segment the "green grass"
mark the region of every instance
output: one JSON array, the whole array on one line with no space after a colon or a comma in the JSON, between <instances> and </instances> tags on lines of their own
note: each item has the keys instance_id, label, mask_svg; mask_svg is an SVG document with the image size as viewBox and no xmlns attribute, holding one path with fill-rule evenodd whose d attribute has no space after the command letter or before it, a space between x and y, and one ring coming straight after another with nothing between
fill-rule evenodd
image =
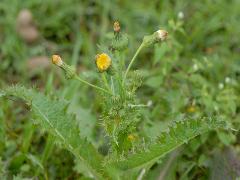
<instances>
[{"instance_id":1,"label":"green grass","mask_svg":"<svg viewBox=\"0 0 240 180\"><path fill-rule=\"evenodd\" d=\"M236 0L213 0L193 1L189 0L169 1L123 0L119 1L57 0L50 1L42 0L27 0L23 1L15 0L1 0L0 5L0 88L4 89L8 86L16 83L35 88L49 96L63 100L69 105L68 112L75 113L81 136L86 137L98 150L103 156L107 154L110 140L106 138L101 126L102 102L101 96L93 89L73 81L68 81L60 71L49 63L46 67L33 67L28 65L33 57L44 56L50 58L52 54L61 54L65 62L76 66L78 71L83 78L97 85L101 85L100 76L95 67L95 55L106 50L106 45L111 35L113 21L118 20L121 24L121 29L129 35L129 47L123 56L127 65L140 44L144 35L150 34L160 28L165 29L169 32L169 37L166 43L149 47L142 50L133 65L133 69L138 69L143 79L143 85L137 92L139 104L153 103L151 107L141 109L138 127L138 135L145 139L146 143L153 141L173 122L185 119L195 119L215 116L225 121L230 130L219 130L201 135L164 157L152 166L147 167L148 171L144 174L143 179L203 179L218 178L220 174L228 179L240 176L239 171L233 164L239 164L240 160L236 158L232 160L230 156L239 157L239 134L238 130L240 126L239 111L240 70L239 41L240 28L239 24L240 10L240 1ZM37 117L28 113L29 107L24 105L22 101L12 97L13 102L1 97L0 104L0 176L6 179L39 177L41 179L78 179L90 177L88 172L81 162L75 159L71 153L61 148L61 144L55 143L54 137L30 122ZM18 13L23 9L29 9L33 16L34 24L39 33L39 39L32 44L26 43L16 30ZM221 153L225 155L224 166L217 168ZM128 177L136 180L136 173ZM180 11L185 15L182 19Z\"/></svg>"}]
</instances>

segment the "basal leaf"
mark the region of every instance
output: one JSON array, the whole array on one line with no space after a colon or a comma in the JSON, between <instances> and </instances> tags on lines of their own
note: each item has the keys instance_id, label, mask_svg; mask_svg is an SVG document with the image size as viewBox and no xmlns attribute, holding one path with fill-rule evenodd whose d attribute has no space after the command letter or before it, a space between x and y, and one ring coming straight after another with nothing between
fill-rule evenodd
<instances>
[{"instance_id":1,"label":"basal leaf","mask_svg":"<svg viewBox=\"0 0 240 180\"><path fill-rule=\"evenodd\" d=\"M66 113L67 108L67 104L63 101L59 100L53 100L42 94L35 91L31 89L27 89L21 86L14 86L3 90L0 94L8 97L13 96L20 98L28 104L31 108L32 113L36 116L36 122L48 132L56 136L56 139L61 142L61 144L75 155L75 157L82 161L89 170L94 177L98 179L105 179L103 173L102 161L102 157L96 150L87 140L80 137L79 129L76 121L73 116Z\"/></svg>"}]
</instances>

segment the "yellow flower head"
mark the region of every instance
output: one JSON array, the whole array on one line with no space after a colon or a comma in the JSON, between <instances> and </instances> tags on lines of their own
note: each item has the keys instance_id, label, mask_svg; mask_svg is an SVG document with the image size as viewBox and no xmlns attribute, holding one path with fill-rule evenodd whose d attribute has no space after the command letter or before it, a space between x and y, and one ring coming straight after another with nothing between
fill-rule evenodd
<instances>
[{"instance_id":1,"label":"yellow flower head","mask_svg":"<svg viewBox=\"0 0 240 180\"><path fill-rule=\"evenodd\" d=\"M104 71L108 70L108 69L111 65L111 58L105 53L101 53L103 54L97 54L96 57L96 63L97 67L100 72L104 72Z\"/></svg>"},{"instance_id":2,"label":"yellow flower head","mask_svg":"<svg viewBox=\"0 0 240 180\"><path fill-rule=\"evenodd\" d=\"M134 141L135 140L135 136L133 134L129 134L128 137L129 142L130 141Z\"/></svg>"},{"instance_id":3,"label":"yellow flower head","mask_svg":"<svg viewBox=\"0 0 240 180\"><path fill-rule=\"evenodd\" d=\"M52 58L52 63L58 66L62 66L63 64L63 62L60 56L58 55L53 55Z\"/></svg>"},{"instance_id":4,"label":"yellow flower head","mask_svg":"<svg viewBox=\"0 0 240 180\"><path fill-rule=\"evenodd\" d=\"M196 112L196 107L192 105L193 106L189 106L187 109L188 114L189 113L193 113Z\"/></svg>"}]
</instances>

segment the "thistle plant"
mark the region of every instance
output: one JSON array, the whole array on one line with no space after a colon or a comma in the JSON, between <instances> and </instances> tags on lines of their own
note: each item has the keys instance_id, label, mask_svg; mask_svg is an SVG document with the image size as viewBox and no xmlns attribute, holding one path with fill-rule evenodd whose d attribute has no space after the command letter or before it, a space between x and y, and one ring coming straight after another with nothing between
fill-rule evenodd
<instances>
[{"instance_id":1,"label":"thistle plant","mask_svg":"<svg viewBox=\"0 0 240 180\"><path fill-rule=\"evenodd\" d=\"M113 28L113 36L112 41L108 46L108 52L101 52L91 61L94 63L99 74L99 84L94 84L85 79L76 72L75 68L65 63L63 58L58 55L52 55L52 63L61 68L68 79L77 81L83 85L89 86L94 89L101 99L101 114L99 122L104 130L106 137L105 141L107 142L108 154L104 155L98 152L97 148L80 135L81 130L76 125L76 121L74 117L66 112L68 106L64 101L50 98L33 90L18 86L8 88L1 92L0 96L15 96L21 98L30 106L32 111L36 116L35 120L44 129L54 136L54 139L71 152L88 170L91 177L97 179L141 179L146 171L152 166L161 158L181 145L201 134L211 130L225 127L225 123L213 117L205 117L198 119L189 119L175 122L169 127L167 131L162 133L158 138L145 140L142 136L139 127L144 120L141 116L141 108L149 108L149 104L143 104L136 94L136 92L141 86L142 80L141 73L137 70L132 70L140 52L145 48L150 48L157 43L164 43L167 39L169 33L165 30L159 30L150 35L144 36L140 45L133 56L130 60L122 58L118 55L122 53L129 47L128 35L122 31L119 23L115 22ZM190 108L189 111L194 111Z\"/></svg>"},{"instance_id":2,"label":"thistle plant","mask_svg":"<svg viewBox=\"0 0 240 180\"><path fill-rule=\"evenodd\" d=\"M100 87L84 80L76 74L74 68L64 63L59 55L52 55L52 63L63 69L67 78L70 79L75 79L83 83L96 89L102 95L103 99L102 108L103 110L101 118L102 124L105 131L111 142L111 151L118 159L123 155L129 154L129 150L133 147L133 141L136 141L136 137L138 136L136 128L139 121L139 109L147 106L148 105L138 104L139 101L135 94L136 90L141 86L142 79L140 74L136 71L129 75L130 70L139 53L145 47L153 46L156 43L163 43L167 38L168 32L164 30L159 30L152 34L144 37L140 46L126 68L122 67L122 64L125 64L125 59L117 59L116 53L120 53L128 47L128 39L127 34L121 32L121 28L119 22L114 22L113 28L114 36L112 39L112 43L108 46L112 53L109 55L103 52L96 55L95 62L98 72L102 74L102 78L104 83L104 87Z\"/></svg>"}]
</instances>

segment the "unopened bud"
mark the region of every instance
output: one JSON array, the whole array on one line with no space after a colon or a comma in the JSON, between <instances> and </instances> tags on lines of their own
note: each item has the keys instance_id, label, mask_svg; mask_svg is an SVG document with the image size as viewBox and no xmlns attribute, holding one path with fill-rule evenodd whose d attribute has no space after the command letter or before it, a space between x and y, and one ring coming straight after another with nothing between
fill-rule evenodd
<instances>
[{"instance_id":1,"label":"unopened bud","mask_svg":"<svg viewBox=\"0 0 240 180\"><path fill-rule=\"evenodd\" d=\"M152 35L144 36L143 41L143 45L147 47L148 46L152 45L158 42L165 41L167 39L168 33L167 31L163 30L159 30L155 32Z\"/></svg>"},{"instance_id":2,"label":"unopened bud","mask_svg":"<svg viewBox=\"0 0 240 180\"><path fill-rule=\"evenodd\" d=\"M69 79L73 78L76 74L75 68L66 64L67 63L64 63L59 55L53 55L52 58L52 63L56 65L62 69L64 70L62 71L64 71L67 78Z\"/></svg>"},{"instance_id":3,"label":"unopened bud","mask_svg":"<svg viewBox=\"0 0 240 180\"><path fill-rule=\"evenodd\" d=\"M127 34L120 32L121 28L119 22L117 21L115 21L113 26L114 32L114 38L112 39L112 43L110 47L110 49L114 51L115 50L121 51L127 48L128 46L128 42L129 42Z\"/></svg>"},{"instance_id":4,"label":"unopened bud","mask_svg":"<svg viewBox=\"0 0 240 180\"><path fill-rule=\"evenodd\" d=\"M127 34L123 33L121 33L121 34L117 36L117 37L112 40L111 48L112 50L116 50L121 51L127 48L129 43L129 40Z\"/></svg>"},{"instance_id":5,"label":"unopened bud","mask_svg":"<svg viewBox=\"0 0 240 180\"><path fill-rule=\"evenodd\" d=\"M159 30L155 33L157 33L157 38L161 41L163 41L167 39L168 33L166 30Z\"/></svg>"},{"instance_id":6,"label":"unopened bud","mask_svg":"<svg viewBox=\"0 0 240 180\"><path fill-rule=\"evenodd\" d=\"M121 28L119 22L117 21L115 21L113 26L114 32L118 33L118 31L119 33Z\"/></svg>"},{"instance_id":7,"label":"unopened bud","mask_svg":"<svg viewBox=\"0 0 240 180\"><path fill-rule=\"evenodd\" d=\"M60 56L58 55L53 55L52 58L52 63L60 67L63 65L63 62Z\"/></svg>"}]
</instances>

